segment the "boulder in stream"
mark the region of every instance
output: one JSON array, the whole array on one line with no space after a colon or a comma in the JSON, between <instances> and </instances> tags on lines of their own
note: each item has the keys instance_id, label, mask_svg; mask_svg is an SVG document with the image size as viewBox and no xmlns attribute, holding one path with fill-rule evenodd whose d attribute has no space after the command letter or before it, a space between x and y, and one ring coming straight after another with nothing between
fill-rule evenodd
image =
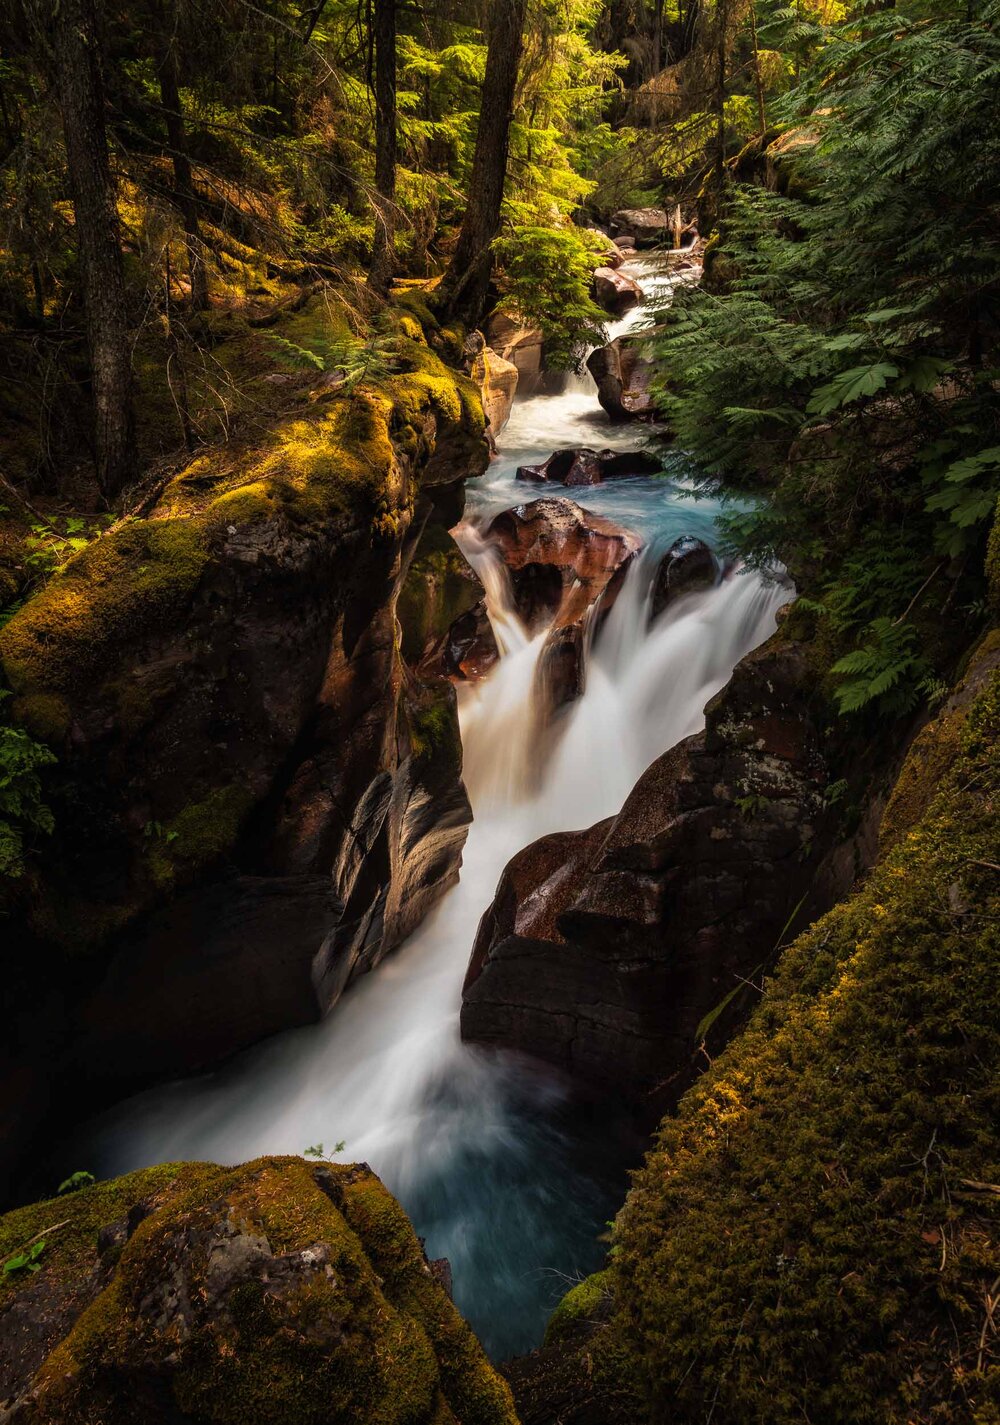
<instances>
[{"instance_id":1,"label":"boulder in stream","mask_svg":"<svg viewBox=\"0 0 1000 1425\"><path fill-rule=\"evenodd\" d=\"M632 245L641 248L652 247L669 237L670 221L665 210L648 207L648 208L618 210L611 219L611 230L613 238L624 233L632 239Z\"/></svg>"},{"instance_id":2,"label":"boulder in stream","mask_svg":"<svg viewBox=\"0 0 1000 1425\"><path fill-rule=\"evenodd\" d=\"M597 268L593 277L593 289L595 301L606 311L615 316L620 316L642 302L643 298L642 290L638 283L621 272L609 266Z\"/></svg>"},{"instance_id":3,"label":"boulder in stream","mask_svg":"<svg viewBox=\"0 0 1000 1425\"><path fill-rule=\"evenodd\" d=\"M598 451L589 447L573 447L556 450L542 465L518 466L515 477L520 481L560 484L566 486L596 485L608 480L656 474L662 470L662 461L652 454L642 450L623 452L606 449Z\"/></svg>"},{"instance_id":4,"label":"boulder in stream","mask_svg":"<svg viewBox=\"0 0 1000 1425\"><path fill-rule=\"evenodd\" d=\"M488 527L487 537L499 546L510 574L515 604L530 627L554 619L562 627L574 621L595 603L616 594L628 565L643 546L640 538L611 521L583 509L569 499L546 497L498 514Z\"/></svg>"},{"instance_id":5,"label":"boulder in stream","mask_svg":"<svg viewBox=\"0 0 1000 1425\"><path fill-rule=\"evenodd\" d=\"M643 353L643 346L649 334L644 332L642 336L620 336L606 346L595 349L587 359L587 366L597 385L599 403L613 421L654 418L655 409L650 387L654 369L652 363Z\"/></svg>"},{"instance_id":6,"label":"boulder in stream","mask_svg":"<svg viewBox=\"0 0 1000 1425\"><path fill-rule=\"evenodd\" d=\"M718 573L716 558L707 544L696 536L684 535L673 542L661 561L653 585L650 616L654 619L683 596L709 588L715 583Z\"/></svg>"}]
</instances>

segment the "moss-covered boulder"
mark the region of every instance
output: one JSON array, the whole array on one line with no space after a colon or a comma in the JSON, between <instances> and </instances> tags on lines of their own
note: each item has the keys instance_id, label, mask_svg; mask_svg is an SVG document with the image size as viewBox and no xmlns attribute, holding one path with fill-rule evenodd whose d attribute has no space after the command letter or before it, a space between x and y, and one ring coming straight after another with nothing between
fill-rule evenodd
<instances>
[{"instance_id":1,"label":"moss-covered boulder","mask_svg":"<svg viewBox=\"0 0 1000 1425\"><path fill-rule=\"evenodd\" d=\"M800 937L785 954L747 1030L728 1047L665 1123L618 1220L610 1273L616 1316L587 1345L589 1382L604 1381L606 1419L787 1425L807 1420L833 1425L919 1425L1000 1421L1000 1337L996 1312L1000 1255L1000 679L996 634L975 655L958 696L919 743L904 774L905 807L897 806L888 850L862 888ZM914 797L929 767L932 786ZM944 755L928 759L936 736Z\"/></svg>"},{"instance_id":2,"label":"moss-covered boulder","mask_svg":"<svg viewBox=\"0 0 1000 1425\"><path fill-rule=\"evenodd\" d=\"M18 1257L27 1243L44 1243L32 1270L9 1270L0 1279L0 1416L16 1425L321 1425L517 1425L509 1392L442 1288L401 1208L367 1167L311 1166L297 1158L268 1158L232 1170L207 1164L166 1165L12 1212L0 1220L0 1263Z\"/></svg>"}]
</instances>

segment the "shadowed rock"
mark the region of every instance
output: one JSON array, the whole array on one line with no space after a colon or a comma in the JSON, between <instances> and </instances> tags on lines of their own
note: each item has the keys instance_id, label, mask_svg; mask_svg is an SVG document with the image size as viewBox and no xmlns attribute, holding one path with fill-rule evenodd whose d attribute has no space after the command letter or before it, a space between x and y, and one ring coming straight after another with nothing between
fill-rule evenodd
<instances>
[{"instance_id":1,"label":"shadowed rock","mask_svg":"<svg viewBox=\"0 0 1000 1425\"><path fill-rule=\"evenodd\" d=\"M651 618L655 619L667 608L685 595L712 587L716 581L718 571L715 557L708 545L695 536L685 535L674 541L660 563L652 590Z\"/></svg>"},{"instance_id":2,"label":"shadowed rock","mask_svg":"<svg viewBox=\"0 0 1000 1425\"><path fill-rule=\"evenodd\" d=\"M518 467L516 473L517 480L541 483L555 483L567 486L595 485L609 480L660 473L663 464L656 456L643 451L618 452L607 449L597 451L588 447L558 449L543 464Z\"/></svg>"}]
</instances>

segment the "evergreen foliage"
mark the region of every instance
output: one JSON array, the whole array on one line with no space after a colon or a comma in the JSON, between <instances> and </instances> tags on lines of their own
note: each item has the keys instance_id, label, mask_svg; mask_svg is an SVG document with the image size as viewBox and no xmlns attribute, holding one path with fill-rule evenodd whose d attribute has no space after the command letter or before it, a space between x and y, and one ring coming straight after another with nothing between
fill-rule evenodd
<instances>
[{"instance_id":1,"label":"evergreen foliage","mask_svg":"<svg viewBox=\"0 0 1000 1425\"><path fill-rule=\"evenodd\" d=\"M731 539L760 564L783 555L810 593L812 612L828 621L840 704L846 711L873 704L890 713L908 710L926 687L934 660L919 620L975 595L989 523L1000 487L1000 403L996 388L1000 235L995 221L1000 192L1000 42L995 31L997 7L990 4L973 20L894 10L835 27L786 102L790 128L772 152L788 192L736 186L715 263L727 280L678 294L659 343L662 403L680 439L711 477L773 487L770 509L731 518Z\"/></svg>"}]
</instances>

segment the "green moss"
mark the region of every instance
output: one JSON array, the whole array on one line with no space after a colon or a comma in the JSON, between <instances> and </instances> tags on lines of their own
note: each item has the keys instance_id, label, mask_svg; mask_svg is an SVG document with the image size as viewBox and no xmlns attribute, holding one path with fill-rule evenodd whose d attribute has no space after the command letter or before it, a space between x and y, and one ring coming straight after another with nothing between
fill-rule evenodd
<instances>
[{"instance_id":1,"label":"green moss","mask_svg":"<svg viewBox=\"0 0 1000 1425\"><path fill-rule=\"evenodd\" d=\"M48 1298L91 1280L99 1294L76 1300L77 1319L62 1328L34 1382L34 1400L25 1420L38 1425L132 1425L136 1402L155 1377L161 1410L224 1425L444 1425L516 1425L508 1390L486 1361L474 1337L432 1277L403 1211L365 1168L314 1168L298 1159L263 1159L234 1170L199 1164L152 1169L0 1220L0 1242L20 1244L54 1213L71 1218L60 1245L44 1252L42 1270L49 1278ZM141 1201L147 1214L117 1253L110 1283L94 1279L96 1229ZM212 1276L213 1252L236 1232L274 1261L265 1271L243 1263L230 1280ZM6 1285L7 1294L34 1287L28 1280Z\"/></svg>"},{"instance_id":2,"label":"green moss","mask_svg":"<svg viewBox=\"0 0 1000 1425\"><path fill-rule=\"evenodd\" d=\"M205 536L195 523L180 518L127 522L91 544L42 590L0 631L0 657L14 692L72 694L109 667L135 640L182 617L199 581L209 555Z\"/></svg>"},{"instance_id":3,"label":"green moss","mask_svg":"<svg viewBox=\"0 0 1000 1425\"><path fill-rule=\"evenodd\" d=\"M253 805L253 799L244 786L230 785L216 789L201 801L186 807L165 826L160 834L151 838L150 866L153 877L160 886L173 882L179 865L188 873L211 863L233 847L243 821Z\"/></svg>"},{"instance_id":4,"label":"green moss","mask_svg":"<svg viewBox=\"0 0 1000 1425\"><path fill-rule=\"evenodd\" d=\"M997 812L1000 799L1000 674L990 673L959 727L946 715L936 726L950 757L934 762L935 793L857 893L811 928L786 952L752 1022L685 1098L676 1119L666 1121L618 1221L612 1277L618 1311L607 1338L645 1401L645 1418L698 1423L707 1417L768 1425L814 1420L829 1425L882 1425L987 1418L1000 1401L996 1335L982 1332L1000 1248L1000 1195L975 1185L1000 1181L1000 878L997 873Z\"/></svg>"},{"instance_id":5,"label":"green moss","mask_svg":"<svg viewBox=\"0 0 1000 1425\"><path fill-rule=\"evenodd\" d=\"M997 512L994 516L993 524L990 533L985 564L985 570L991 602L995 611L1000 614L1000 501L998 501Z\"/></svg>"},{"instance_id":6,"label":"green moss","mask_svg":"<svg viewBox=\"0 0 1000 1425\"><path fill-rule=\"evenodd\" d=\"M61 696L45 693L38 693L15 699L11 709L14 719L23 726L35 737L52 746L56 746L63 742L68 731L71 714L67 701Z\"/></svg>"},{"instance_id":7,"label":"green moss","mask_svg":"<svg viewBox=\"0 0 1000 1425\"><path fill-rule=\"evenodd\" d=\"M610 1285L610 1274L606 1269L588 1277L571 1289L562 1299L548 1322L544 1343L546 1347L551 1346L571 1335L574 1328L597 1320L609 1297Z\"/></svg>"}]
</instances>

